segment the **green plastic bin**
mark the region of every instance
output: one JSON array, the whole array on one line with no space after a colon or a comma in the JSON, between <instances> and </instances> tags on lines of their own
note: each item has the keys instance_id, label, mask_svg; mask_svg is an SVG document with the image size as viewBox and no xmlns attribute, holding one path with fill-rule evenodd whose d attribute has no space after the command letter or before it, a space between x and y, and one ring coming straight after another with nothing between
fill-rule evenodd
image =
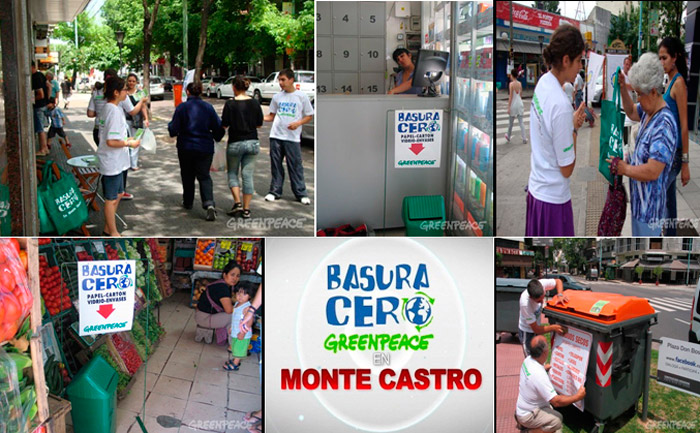
<instances>
[{"instance_id":1,"label":"green plastic bin","mask_svg":"<svg viewBox=\"0 0 700 433\"><path fill-rule=\"evenodd\" d=\"M402 204L402 216L404 224L406 228L406 236L444 236L445 208L444 198L438 194L433 196L410 196L404 197Z\"/></svg>"},{"instance_id":2,"label":"green plastic bin","mask_svg":"<svg viewBox=\"0 0 700 433\"><path fill-rule=\"evenodd\" d=\"M651 326L657 324L657 314L646 299L642 298L611 293L565 290L570 301L564 305L554 305L555 301L549 301L543 312L549 323L574 327L592 334L586 381L585 411L593 415L597 422L597 432L602 432L605 423L618 417L635 405L644 391L645 383L650 373Z\"/></svg>"},{"instance_id":3,"label":"green plastic bin","mask_svg":"<svg viewBox=\"0 0 700 433\"><path fill-rule=\"evenodd\" d=\"M80 370L67 389L67 396L72 405L72 416L74 433L92 433L96 432L107 433L114 433L116 429L116 418L115 414L117 402L116 390L119 377L116 371L105 359L98 355Z\"/></svg>"},{"instance_id":4,"label":"green plastic bin","mask_svg":"<svg viewBox=\"0 0 700 433\"><path fill-rule=\"evenodd\" d=\"M500 278L496 278L496 332L509 332L513 336L518 335L519 325L519 318L520 310L519 305L520 297L527 287L530 280L526 279Z\"/></svg>"}]
</instances>

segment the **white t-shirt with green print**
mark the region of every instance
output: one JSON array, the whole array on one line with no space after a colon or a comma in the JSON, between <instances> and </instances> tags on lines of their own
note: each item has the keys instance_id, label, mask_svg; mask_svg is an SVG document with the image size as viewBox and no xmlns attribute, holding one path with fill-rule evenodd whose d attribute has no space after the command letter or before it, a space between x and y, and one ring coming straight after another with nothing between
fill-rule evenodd
<instances>
[{"instance_id":1,"label":"white t-shirt with green print","mask_svg":"<svg viewBox=\"0 0 700 433\"><path fill-rule=\"evenodd\" d=\"M125 147L111 147L107 145L107 140L125 140L128 136L128 128L122 107L107 102L102 110L100 118L102 121L99 130L99 146L97 152L99 159L99 170L102 175L111 176L117 175L131 167L130 161L129 148Z\"/></svg>"},{"instance_id":2,"label":"white t-shirt with green print","mask_svg":"<svg viewBox=\"0 0 700 433\"><path fill-rule=\"evenodd\" d=\"M553 204L562 204L571 200L570 184L569 179L562 175L560 168L572 164L575 160L575 153L573 143L573 108L557 78L549 71L541 78L536 86L530 108L531 170L528 185L528 191L538 200Z\"/></svg>"},{"instance_id":3,"label":"white t-shirt with green print","mask_svg":"<svg viewBox=\"0 0 700 433\"><path fill-rule=\"evenodd\" d=\"M543 365L529 356L524 361L521 367L519 383L519 392L516 409L516 414L520 417L524 417L535 410L535 409L549 407L551 398L555 398L557 394Z\"/></svg>"}]
</instances>

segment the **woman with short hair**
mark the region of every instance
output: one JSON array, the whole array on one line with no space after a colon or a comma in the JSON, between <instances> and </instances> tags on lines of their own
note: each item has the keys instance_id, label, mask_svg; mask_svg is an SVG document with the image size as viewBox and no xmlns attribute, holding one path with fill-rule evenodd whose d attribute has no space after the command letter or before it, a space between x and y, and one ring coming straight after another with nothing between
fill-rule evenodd
<instances>
[{"instance_id":1,"label":"woman with short hair","mask_svg":"<svg viewBox=\"0 0 700 433\"><path fill-rule=\"evenodd\" d=\"M633 89L638 95L638 103L634 105L628 92L620 92L625 112L631 120L641 122L634 151L629 162L618 160L611 161L611 173L619 175L624 175L630 178L630 190L632 214L632 236L661 236L666 215L667 189L678 138L678 127L674 116L664 100L664 70L655 53L645 53L631 68L627 77ZM620 88L625 88L626 83L624 74L619 74Z\"/></svg>"}]
</instances>

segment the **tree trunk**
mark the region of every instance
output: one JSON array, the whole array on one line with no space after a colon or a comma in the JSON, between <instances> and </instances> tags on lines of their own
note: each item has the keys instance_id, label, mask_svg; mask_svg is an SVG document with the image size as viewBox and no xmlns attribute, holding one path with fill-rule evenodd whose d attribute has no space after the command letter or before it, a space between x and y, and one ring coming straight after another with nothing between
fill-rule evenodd
<instances>
[{"instance_id":1,"label":"tree trunk","mask_svg":"<svg viewBox=\"0 0 700 433\"><path fill-rule=\"evenodd\" d=\"M198 50L196 58L194 80L195 83L201 83L201 72L203 60L203 57L206 45L208 20L209 12L212 0L203 0L203 5L201 17L201 22L199 42Z\"/></svg>"},{"instance_id":2,"label":"tree trunk","mask_svg":"<svg viewBox=\"0 0 700 433\"><path fill-rule=\"evenodd\" d=\"M160 2L160 0L156 0L152 12L150 12L148 8L147 0L142 0L144 15L144 23L143 27L144 35L143 69L143 86L150 96L150 58L152 42L153 27L156 20L158 10Z\"/></svg>"}]
</instances>

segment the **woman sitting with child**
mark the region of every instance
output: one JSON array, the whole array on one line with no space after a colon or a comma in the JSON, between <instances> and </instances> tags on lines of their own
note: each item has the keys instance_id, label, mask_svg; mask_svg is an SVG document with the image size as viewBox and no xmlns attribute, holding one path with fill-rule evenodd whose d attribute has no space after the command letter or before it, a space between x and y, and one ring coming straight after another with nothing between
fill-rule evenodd
<instances>
[{"instance_id":1,"label":"woman sitting with child","mask_svg":"<svg viewBox=\"0 0 700 433\"><path fill-rule=\"evenodd\" d=\"M205 291L200 297L195 314L195 320L198 326L204 328L216 329L217 343L222 345L227 343L229 334L229 328L234 310L232 301L233 289L238 284L241 274L241 267L235 260L231 260L224 268L222 272L222 279L214 282L208 285ZM197 334L196 341L201 341L201 337Z\"/></svg>"}]
</instances>

